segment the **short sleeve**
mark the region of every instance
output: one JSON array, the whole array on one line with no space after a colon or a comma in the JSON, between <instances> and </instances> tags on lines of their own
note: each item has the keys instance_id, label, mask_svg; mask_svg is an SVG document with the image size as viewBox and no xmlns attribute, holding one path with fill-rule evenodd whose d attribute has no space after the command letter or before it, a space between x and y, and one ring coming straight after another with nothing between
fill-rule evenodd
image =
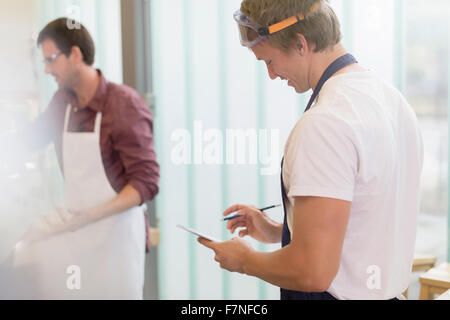
<instances>
[{"instance_id":1,"label":"short sleeve","mask_svg":"<svg viewBox=\"0 0 450 320\"><path fill-rule=\"evenodd\" d=\"M316 114L305 115L294 130L285 153L285 159L289 176L288 197L311 196L331 198L347 201L353 201L354 187L358 169L358 155L355 141L356 135L350 126L342 120L331 115Z\"/></svg>"}]
</instances>

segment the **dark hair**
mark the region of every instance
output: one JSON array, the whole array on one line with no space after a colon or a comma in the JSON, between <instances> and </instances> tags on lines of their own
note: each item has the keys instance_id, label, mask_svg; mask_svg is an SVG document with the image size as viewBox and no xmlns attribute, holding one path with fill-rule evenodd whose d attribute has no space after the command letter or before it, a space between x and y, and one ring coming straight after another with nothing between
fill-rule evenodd
<instances>
[{"instance_id":1,"label":"dark hair","mask_svg":"<svg viewBox=\"0 0 450 320\"><path fill-rule=\"evenodd\" d=\"M53 40L59 49L67 56L69 56L73 46L78 46L83 55L83 61L88 65L93 66L95 54L95 46L91 36L86 28L82 24L77 22L72 19L64 18L60 18L49 23L39 34L37 42L39 47L42 43L42 42L48 39Z\"/></svg>"}]
</instances>

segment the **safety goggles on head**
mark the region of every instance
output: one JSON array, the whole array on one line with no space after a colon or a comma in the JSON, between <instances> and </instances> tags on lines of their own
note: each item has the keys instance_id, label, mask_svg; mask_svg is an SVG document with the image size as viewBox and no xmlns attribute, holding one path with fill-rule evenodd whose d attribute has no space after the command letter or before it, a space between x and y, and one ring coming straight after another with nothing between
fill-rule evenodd
<instances>
[{"instance_id":1,"label":"safety goggles on head","mask_svg":"<svg viewBox=\"0 0 450 320\"><path fill-rule=\"evenodd\" d=\"M253 21L239 10L234 13L234 18L238 25L240 36L242 46L248 47L249 48L254 46L263 41L267 40L269 36L273 34L289 27L295 24L304 20L305 16L300 13L298 15L290 17L277 23L270 26L266 27L261 26ZM320 6L320 2L316 2L308 14L309 15L315 12Z\"/></svg>"}]
</instances>

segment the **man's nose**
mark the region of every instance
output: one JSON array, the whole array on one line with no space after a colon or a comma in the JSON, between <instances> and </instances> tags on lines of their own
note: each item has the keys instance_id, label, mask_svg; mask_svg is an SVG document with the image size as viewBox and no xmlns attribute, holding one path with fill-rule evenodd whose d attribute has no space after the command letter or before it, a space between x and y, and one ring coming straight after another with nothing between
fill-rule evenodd
<instances>
[{"instance_id":1,"label":"man's nose","mask_svg":"<svg viewBox=\"0 0 450 320\"><path fill-rule=\"evenodd\" d=\"M272 66L267 65L267 68L269 76L272 79L270 80L275 80L278 76L273 70L271 67Z\"/></svg>"},{"instance_id":2,"label":"man's nose","mask_svg":"<svg viewBox=\"0 0 450 320\"><path fill-rule=\"evenodd\" d=\"M51 68L48 63L45 63L45 67L44 72L47 74L51 73Z\"/></svg>"}]
</instances>

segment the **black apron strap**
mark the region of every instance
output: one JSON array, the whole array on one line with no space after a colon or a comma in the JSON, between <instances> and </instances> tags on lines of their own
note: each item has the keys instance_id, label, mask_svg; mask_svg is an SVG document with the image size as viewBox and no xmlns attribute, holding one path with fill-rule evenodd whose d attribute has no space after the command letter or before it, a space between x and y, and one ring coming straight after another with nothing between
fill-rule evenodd
<instances>
[{"instance_id":1,"label":"black apron strap","mask_svg":"<svg viewBox=\"0 0 450 320\"><path fill-rule=\"evenodd\" d=\"M348 66L357 63L357 60L350 54L346 54L336 60L326 69L324 73L321 77L308 103L307 107L304 112L307 112L311 108L313 104L320 92L323 86L334 74Z\"/></svg>"},{"instance_id":2,"label":"black apron strap","mask_svg":"<svg viewBox=\"0 0 450 320\"><path fill-rule=\"evenodd\" d=\"M320 79L310 99L305 112L307 112L312 106L324 84L328 80L337 72L350 65L358 62L351 54L346 54L333 62L326 70ZM281 300L337 300L327 292L319 293L311 293L288 290L281 288ZM283 173L284 157L281 164L281 185L284 214L284 219L282 237L282 246L284 247L290 244L291 236L287 221L286 205L288 198L285 188L283 178Z\"/></svg>"}]
</instances>

